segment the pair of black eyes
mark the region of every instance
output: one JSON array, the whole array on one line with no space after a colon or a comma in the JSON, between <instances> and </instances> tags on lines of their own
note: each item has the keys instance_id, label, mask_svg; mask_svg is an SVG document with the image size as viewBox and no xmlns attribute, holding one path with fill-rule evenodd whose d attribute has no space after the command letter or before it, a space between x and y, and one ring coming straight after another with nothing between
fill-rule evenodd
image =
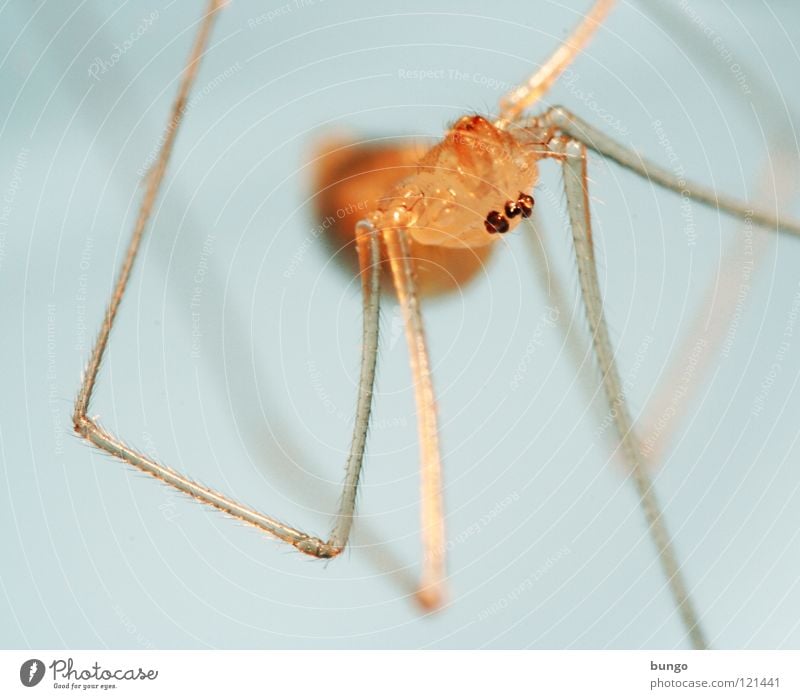
<instances>
[{"instance_id":1,"label":"pair of black eyes","mask_svg":"<svg viewBox=\"0 0 800 699\"><path fill-rule=\"evenodd\" d=\"M531 216L534 204L534 198L527 194L521 192L517 201L506 201L504 208L505 215L497 211L491 211L487 214L484 224L487 232L491 234L498 233L506 233L509 229L509 224L508 220L519 215L523 218L527 218Z\"/></svg>"}]
</instances>

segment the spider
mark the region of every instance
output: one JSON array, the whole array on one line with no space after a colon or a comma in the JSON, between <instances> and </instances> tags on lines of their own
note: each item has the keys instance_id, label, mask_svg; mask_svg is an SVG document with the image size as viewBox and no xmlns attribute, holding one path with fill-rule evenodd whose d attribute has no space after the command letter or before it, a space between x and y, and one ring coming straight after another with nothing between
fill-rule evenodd
<instances>
[{"instance_id":1,"label":"spider","mask_svg":"<svg viewBox=\"0 0 800 699\"><path fill-rule=\"evenodd\" d=\"M75 431L95 446L200 501L257 528L314 558L335 558L345 549L351 532L371 410L377 359L380 299L384 276L391 282L401 309L411 361L420 441L423 565L417 596L424 608L437 609L445 598L446 561L441 466L435 396L419 298L434 293L445 283L439 270L445 269L451 282L466 283L489 252L533 213L536 203L531 193L543 161L554 161L561 169L583 303L606 399L610 405L621 454L636 490L669 587L693 645L703 649L707 644L673 548L634 427L607 330L595 260L587 169L588 149L663 187L752 223L799 236L800 225L681 178L623 146L561 106L536 113L531 109L556 81L591 38L615 4L613 0L597 0L563 45L525 82L503 97L496 118L471 113L456 121L439 143L422 153L390 144L369 150L332 149L320 168L319 185L330 202L345 200L349 176L370 159L393 165L369 184L376 192L371 209L348 230L337 230L356 245L363 297L362 354L354 428L338 514L327 538L316 537L248 507L153 460L104 430L88 413L99 368L155 202L214 21L224 0L210 0L181 80L164 143L146 181L146 188L131 239L76 401L73 418Z\"/></svg>"}]
</instances>

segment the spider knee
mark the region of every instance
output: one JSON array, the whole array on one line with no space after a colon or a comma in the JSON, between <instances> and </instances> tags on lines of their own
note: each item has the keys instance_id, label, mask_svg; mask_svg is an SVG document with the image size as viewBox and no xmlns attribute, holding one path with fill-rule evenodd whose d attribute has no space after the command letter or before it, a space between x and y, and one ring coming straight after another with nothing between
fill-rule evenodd
<instances>
[{"instance_id":1,"label":"spider knee","mask_svg":"<svg viewBox=\"0 0 800 699\"><path fill-rule=\"evenodd\" d=\"M585 146L580 140L567 136L562 138L554 139L551 145L552 152L558 154L565 156L567 161L582 160L585 156Z\"/></svg>"},{"instance_id":2,"label":"spider knee","mask_svg":"<svg viewBox=\"0 0 800 699\"><path fill-rule=\"evenodd\" d=\"M325 559L329 559L337 557L343 551L343 547L330 544L315 537L308 537L298 541L293 544L297 550L305 554L316 558Z\"/></svg>"},{"instance_id":3,"label":"spider knee","mask_svg":"<svg viewBox=\"0 0 800 699\"><path fill-rule=\"evenodd\" d=\"M557 105L547 110L546 117L548 123L558 128L564 129L570 126L573 121L573 116L571 112L563 106Z\"/></svg>"},{"instance_id":4,"label":"spider knee","mask_svg":"<svg viewBox=\"0 0 800 699\"><path fill-rule=\"evenodd\" d=\"M88 438L90 431L94 426L91 420L87 416L76 411L73 415L73 429L76 434L83 438Z\"/></svg>"},{"instance_id":5,"label":"spider knee","mask_svg":"<svg viewBox=\"0 0 800 699\"><path fill-rule=\"evenodd\" d=\"M585 156L585 147L582 142L572 138L567 140L564 146L564 152L568 159L582 160Z\"/></svg>"}]
</instances>

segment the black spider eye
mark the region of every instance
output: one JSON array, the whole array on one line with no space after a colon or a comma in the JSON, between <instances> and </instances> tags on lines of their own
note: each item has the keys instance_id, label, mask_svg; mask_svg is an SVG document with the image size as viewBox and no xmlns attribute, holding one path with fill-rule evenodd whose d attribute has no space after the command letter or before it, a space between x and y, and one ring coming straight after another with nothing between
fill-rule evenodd
<instances>
[{"instance_id":1,"label":"black spider eye","mask_svg":"<svg viewBox=\"0 0 800 699\"><path fill-rule=\"evenodd\" d=\"M523 218L527 218L531 216L532 212L535 202L534 198L530 195L520 192L519 197L517 203L521 210L522 216Z\"/></svg>"},{"instance_id":2,"label":"black spider eye","mask_svg":"<svg viewBox=\"0 0 800 699\"><path fill-rule=\"evenodd\" d=\"M490 211L487 215L484 224L487 232L491 234L498 233L506 233L509 229L509 224L507 219L499 211Z\"/></svg>"},{"instance_id":3,"label":"black spider eye","mask_svg":"<svg viewBox=\"0 0 800 699\"><path fill-rule=\"evenodd\" d=\"M517 202L507 201L504 208L505 209L505 213L508 218L513 218L521 214L522 210Z\"/></svg>"}]
</instances>

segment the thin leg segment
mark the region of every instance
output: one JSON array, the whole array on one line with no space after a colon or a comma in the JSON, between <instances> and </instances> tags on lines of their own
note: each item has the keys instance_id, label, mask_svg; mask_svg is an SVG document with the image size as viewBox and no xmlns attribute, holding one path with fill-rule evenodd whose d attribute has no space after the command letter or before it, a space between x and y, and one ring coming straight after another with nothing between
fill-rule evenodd
<instances>
[{"instance_id":1,"label":"thin leg segment","mask_svg":"<svg viewBox=\"0 0 800 699\"><path fill-rule=\"evenodd\" d=\"M369 222L361 221L357 226L356 234L362 283L363 309L362 354L354 429L350 452L346 466L345 480L339 509L329 542L334 548L343 549L348 540L352 525L357 493L372 405L378 350L379 333L381 257L378 232Z\"/></svg>"},{"instance_id":2,"label":"thin leg segment","mask_svg":"<svg viewBox=\"0 0 800 699\"><path fill-rule=\"evenodd\" d=\"M148 176L146 189L123 264L103 321L100 332L85 373L75 407L74 418L76 429L80 432L81 422L85 418L103 355L105 351L113 324L129 279L139 248L143 234L157 197L183 116L189 93L196 78L201 59L205 51L214 19L226 0L211 0L200 27L181 80L177 96L173 104L168 129L157 160Z\"/></svg>"},{"instance_id":3,"label":"thin leg segment","mask_svg":"<svg viewBox=\"0 0 800 699\"><path fill-rule=\"evenodd\" d=\"M642 425L643 447L653 466L658 466L692 400L691 394L681 397L682 409L662 431L656 429L657 423L673 411L674 392L680 375L690 361L695 361L697 366L694 372L701 380L692 381L688 391L698 393L721 349L741 300L739 296L742 258L748 259L752 266L751 275L755 278L765 260L773 238L761 235L749 241L744 235L748 225L745 221L744 228L737 230L724 251L716 275L710 280L698 312L678 352L674 353L669 367L654 396L645 407ZM752 91L751 102L759 105L758 118L768 143L754 191L756 200L779 211L789 210L799 192L800 170L794 125L800 123L800 115L785 103L785 97L771 81L761 79L760 72L745 64L742 55L737 57L742 73L748 76L748 88ZM712 73L718 84L734 97L740 98L742 89L717 47L687 13L674 4L655 0L639 0L646 13L679 42L682 50L687 52L704 70ZM699 358L697 351L700 342L704 343Z\"/></svg>"},{"instance_id":4,"label":"thin leg segment","mask_svg":"<svg viewBox=\"0 0 800 699\"><path fill-rule=\"evenodd\" d=\"M585 146L577 140L559 142L554 149L563 155L563 177L582 293L586 314L602 376L603 386L613 414L623 453L638 493L651 535L658 551L660 561L679 611L695 648L707 648L706 642L679 566L652 483L643 462L613 353L605 320L596 268L590 217Z\"/></svg>"},{"instance_id":5,"label":"thin leg segment","mask_svg":"<svg viewBox=\"0 0 800 699\"><path fill-rule=\"evenodd\" d=\"M171 112L169 129L155 166L148 177L147 187L116 284L76 400L73 418L75 431L97 447L196 499L292 545L303 553L320 558L328 558L338 555L346 544L351 527L368 426L377 358L380 284L380 243L377 231L368 223L360 224L356 231L364 299L363 347L356 418L341 503L330 537L327 542L256 511L216 491L191 480L171 469L130 448L122 441L107 432L87 415L99 369L154 203L157 198L183 115L188 96L197 74L201 57L206 49L214 17L226 0L212 0L203 19L181 80L178 93Z\"/></svg>"},{"instance_id":6,"label":"thin leg segment","mask_svg":"<svg viewBox=\"0 0 800 699\"><path fill-rule=\"evenodd\" d=\"M597 0L574 31L527 82L515 88L500 99L500 114L496 126L503 127L516 120L523 111L527 109L549 90L552 85L582 50L603 22L615 3L615 0Z\"/></svg>"},{"instance_id":7,"label":"thin leg segment","mask_svg":"<svg viewBox=\"0 0 800 699\"><path fill-rule=\"evenodd\" d=\"M549 110L541 117L534 120L539 125L555 127L564 134L578 141L598 153L613 160L624 167L666 188L712 208L718 209L738 218L786 233L800 235L800 222L782 217L723 194L702 185L677 177L667 169L650 161L631 149L627 148L559 105Z\"/></svg>"},{"instance_id":8,"label":"thin leg segment","mask_svg":"<svg viewBox=\"0 0 800 699\"><path fill-rule=\"evenodd\" d=\"M397 297L402 309L413 377L418 420L421 456L421 511L422 541L424 550L422 575L418 599L427 608L439 607L444 598L445 576L446 572L444 520L442 496L442 471L438 435L437 414L429 360L410 250L406 232L400 229L387 229L382 231L387 248Z\"/></svg>"}]
</instances>

